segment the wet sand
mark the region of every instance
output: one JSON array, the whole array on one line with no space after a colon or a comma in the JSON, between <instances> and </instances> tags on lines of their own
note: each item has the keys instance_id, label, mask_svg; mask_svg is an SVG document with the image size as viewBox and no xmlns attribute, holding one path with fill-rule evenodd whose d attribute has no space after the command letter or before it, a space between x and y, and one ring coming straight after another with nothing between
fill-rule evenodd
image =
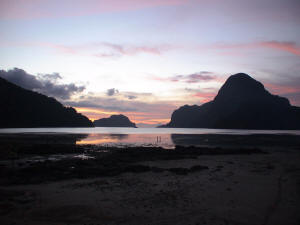
<instances>
[{"instance_id":1,"label":"wet sand","mask_svg":"<svg viewBox=\"0 0 300 225\"><path fill-rule=\"evenodd\" d=\"M80 149L87 154L94 155L95 159L83 160L71 158L63 160L32 163L25 167L18 165L3 165L2 161L0 181L0 212L1 224L66 225L76 224L80 225L125 224L131 225L150 224L165 225L200 224L215 225L230 224L275 225L300 224L299 210L300 206L300 152L298 148L292 147L273 150L269 148L265 149L252 148L187 148L179 147L174 150L165 150L158 148L130 148L125 151L113 148L103 152L97 152L98 146L87 146ZM86 150L93 149L92 153Z\"/></svg>"}]
</instances>

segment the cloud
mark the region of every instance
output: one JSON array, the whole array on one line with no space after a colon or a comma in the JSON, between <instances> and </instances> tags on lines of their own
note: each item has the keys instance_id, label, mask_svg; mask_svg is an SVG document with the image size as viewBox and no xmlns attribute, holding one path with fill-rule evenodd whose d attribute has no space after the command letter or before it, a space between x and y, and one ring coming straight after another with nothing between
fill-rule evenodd
<instances>
[{"instance_id":1,"label":"cloud","mask_svg":"<svg viewBox=\"0 0 300 225\"><path fill-rule=\"evenodd\" d=\"M296 64L296 66L295 67L291 67L287 70L282 71L274 69L267 69L263 68L259 70L255 71L256 74L261 76L262 78L260 81L264 84L265 88L271 93L275 95L277 95L288 98L291 104L293 105L300 106L300 78L299 74L300 64Z\"/></svg>"},{"instance_id":2,"label":"cloud","mask_svg":"<svg viewBox=\"0 0 300 225\"><path fill-rule=\"evenodd\" d=\"M86 88L83 86L78 86L73 83L67 84L58 84L57 81L63 78L58 73L48 74L39 74L36 76L29 74L25 71L21 69L15 68L7 71L3 70L0 70L0 77L1 77L19 86L29 90L36 91L45 95L61 99L68 99L74 94L82 92Z\"/></svg>"},{"instance_id":3,"label":"cloud","mask_svg":"<svg viewBox=\"0 0 300 225\"><path fill-rule=\"evenodd\" d=\"M75 107L84 107L98 109L102 109L111 111L126 112L134 112L132 111L139 112L145 111L149 110L148 103L139 101L132 101L124 99L120 99L113 97L105 97L94 95L87 95L77 100L79 101L64 101L64 104L69 105Z\"/></svg>"},{"instance_id":4,"label":"cloud","mask_svg":"<svg viewBox=\"0 0 300 225\"><path fill-rule=\"evenodd\" d=\"M213 72L205 71L201 71L201 72L185 75L177 75L165 78L153 76L151 76L151 79L158 80L158 81L177 82L193 83L206 82L211 81L217 79L217 77Z\"/></svg>"},{"instance_id":5,"label":"cloud","mask_svg":"<svg viewBox=\"0 0 300 225\"><path fill-rule=\"evenodd\" d=\"M229 44L228 43L209 45L211 46L202 46L198 49L204 50L202 49L214 49L223 51L226 50L236 50L233 52L221 52L221 54L225 54L224 53L232 55L240 55L237 53L239 53L241 49L251 49L255 48L257 49L261 48L265 48L277 50L289 53L295 55L300 56L300 46L298 46L295 42L283 41L277 41L273 40L271 41L250 42L249 43Z\"/></svg>"},{"instance_id":6,"label":"cloud","mask_svg":"<svg viewBox=\"0 0 300 225\"><path fill-rule=\"evenodd\" d=\"M294 78L288 83L283 83L279 84L277 83L265 83L264 86L273 94L279 95L285 97L289 99L292 105L293 104L299 106L300 106L300 78Z\"/></svg>"},{"instance_id":7,"label":"cloud","mask_svg":"<svg viewBox=\"0 0 300 225\"><path fill-rule=\"evenodd\" d=\"M135 45L123 43L119 44L107 42L94 42L78 45L61 45L49 43L37 43L25 44L28 45L37 45L42 47L46 47L50 48L55 49L61 53L67 54L78 55L87 55L99 58L110 58L126 56L134 56L140 54L144 54L161 55L165 52L176 49L183 48L183 46L177 45L166 44L154 45ZM242 56L242 50L253 49L271 49L275 50L289 53L295 55L300 56L300 46L296 42L286 41L280 41L272 40L270 41L263 41L243 43L217 43L205 45L185 47L186 48L196 49L198 51L216 50L221 55ZM202 75L205 80L205 74L210 75L208 71L203 71L190 75ZM185 74L180 76L186 76Z\"/></svg>"},{"instance_id":8,"label":"cloud","mask_svg":"<svg viewBox=\"0 0 300 225\"><path fill-rule=\"evenodd\" d=\"M106 91L106 96L113 96L118 95L119 97L127 99L132 100L136 99L140 97L140 98L144 98L151 97L152 95L152 93L148 93L132 92L121 92L117 89L115 88L111 88Z\"/></svg>"},{"instance_id":9,"label":"cloud","mask_svg":"<svg viewBox=\"0 0 300 225\"><path fill-rule=\"evenodd\" d=\"M209 101L213 100L217 93L201 92L197 92L193 94L192 93L192 97L196 97L200 99L201 101L201 103L209 102Z\"/></svg>"},{"instance_id":10,"label":"cloud","mask_svg":"<svg viewBox=\"0 0 300 225\"><path fill-rule=\"evenodd\" d=\"M68 105L74 107L86 108L99 109L112 112L133 112L138 111L138 109L133 107L127 106L121 103L119 107L118 104L114 104L117 102L120 103L120 102L115 100L113 101L103 98L99 97L99 98L93 98L95 99L94 100L89 100L73 101L66 101L62 102L66 105Z\"/></svg>"},{"instance_id":11,"label":"cloud","mask_svg":"<svg viewBox=\"0 0 300 225\"><path fill-rule=\"evenodd\" d=\"M266 42L262 42L258 43L258 45L263 47L275 49L291 53L295 55L296 55L300 56L300 47L295 44L297 43L293 42L284 42L272 41L268 41Z\"/></svg>"},{"instance_id":12,"label":"cloud","mask_svg":"<svg viewBox=\"0 0 300 225\"><path fill-rule=\"evenodd\" d=\"M126 95L128 96L124 96L131 100L138 98L136 97L138 96L130 95Z\"/></svg>"},{"instance_id":13,"label":"cloud","mask_svg":"<svg viewBox=\"0 0 300 225\"><path fill-rule=\"evenodd\" d=\"M145 54L160 55L164 52L171 50L176 47L168 44L163 44L155 46L140 45L124 44L120 44L105 42L93 42L77 45L61 45L50 43L32 43L28 45L36 45L49 48L55 49L61 53L67 54L78 55L87 55L99 58L109 58L125 56L132 56L140 54Z\"/></svg>"},{"instance_id":14,"label":"cloud","mask_svg":"<svg viewBox=\"0 0 300 225\"><path fill-rule=\"evenodd\" d=\"M59 73L54 73L50 74L38 74L38 78L41 80L51 80L56 82L57 80L62 79L62 78Z\"/></svg>"},{"instance_id":15,"label":"cloud","mask_svg":"<svg viewBox=\"0 0 300 225\"><path fill-rule=\"evenodd\" d=\"M194 83L210 81L215 79L216 78L215 75L214 76L212 72L204 71L202 71L198 73L195 73L187 75L178 75L172 78L171 77L171 81L182 81L188 83Z\"/></svg>"},{"instance_id":16,"label":"cloud","mask_svg":"<svg viewBox=\"0 0 300 225\"><path fill-rule=\"evenodd\" d=\"M119 91L117 89L113 88L109 89L108 89L106 93L107 96L112 96L119 93Z\"/></svg>"},{"instance_id":17,"label":"cloud","mask_svg":"<svg viewBox=\"0 0 300 225\"><path fill-rule=\"evenodd\" d=\"M120 94L123 94L121 95L127 99L132 100L140 98L141 99L148 99L154 96L153 95L152 93L147 93L143 92L145 93L137 92L123 92Z\"/></svg>"},{"instance_id":18,"label":"cloud","mask_svg":"<svg viewBox=\"0 0 300 225\"><path fill-rule=\"evenodd\" d=\"M204 103L213 100L216 95L217 95L219 88L211 87L207 87L205 88L185 88L184 91L188 93L189 97L194 98L195 98L199 99L201 103Z\"/></svg>"},{"instance_id":19,"label":"cloud","mask_svg":"<svg viewBox=\"0 0 300 225\"><path fill-rule=\"evenodd\" d=\"M144 53L148 53L153 54L160 55L161 53L160 49L157 47L138 46L126 46L118 44L106 43L101 43L98 45L103 46L109 48L117 53L118 53L121 55L134 55L142 52Z\"/></svg>"},{"instance_id":20,"label":"cloud","mask_svg":"<svg viewBox=\"0 0 300 225\"><path fill-rule=\"evenodd\" d=\"M147 8L162 6L169 6L185 4L187 0L118 0L87 0L83 1L67 0L1 0L0 17L2 19L23 19L46 18L55 18L66 17L83 16L96 14L117 12L126 11L137 10Z\"/></svg>"},{"instance_id":21,"label":"cloud","mask_svg":"<svg viewBox=\"0 0 300 225\"><path fill-rule=\"evenodd\" d=\"M123 56L133 56L141 54L150 54L154 55L159 56L168 51L175 49L180 48L180 46L168 44L164 43L155 45L135 44L121 43L99 42L88 42L86 43L69 45L65 44L59 44L48 42L2 42L0 45L3 46L11 46L34 47L47 48L56 51L57 53L78 56L88 56L98 58L119 58Z\"/></svg>"}]
</instances>

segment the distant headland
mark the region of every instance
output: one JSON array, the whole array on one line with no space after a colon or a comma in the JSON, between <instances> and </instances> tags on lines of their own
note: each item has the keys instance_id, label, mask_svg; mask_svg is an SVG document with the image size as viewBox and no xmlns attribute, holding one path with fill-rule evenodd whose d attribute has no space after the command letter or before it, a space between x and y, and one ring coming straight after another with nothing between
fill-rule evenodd
<instances>
[{"instance_id":1,"label":"distant headland","mask_svg":"<svg viewBox=\"0 0 300 225\"><path fill-rule=\"evenodd\" d=\"M200 106L196 105L191 106L187 105L181 107L172 113L171 120L168 124L160 126L158 127L183 128L207 128L230 129L274 129L278 130L291 129L300 129L300 107L292 106L288 99L270 93L264 88L263 84L257 81L248 75L243 73L239 73L229 77L219 91L216 97L211 101Z\"/></svg>"},{"instance_id":2,"label":"distant headland","mask_svg":"<svg viewBox=\"0 0 300 225\"><path fill-rule=\"evenodd\" d=\"M47 127L93 127L93 123L88 118L81 114L76 112L75 108L69 107L65 107L55 99L36 92L24 89L0 77L0 128L12 128Z\"/></svg>"}]
</instances>

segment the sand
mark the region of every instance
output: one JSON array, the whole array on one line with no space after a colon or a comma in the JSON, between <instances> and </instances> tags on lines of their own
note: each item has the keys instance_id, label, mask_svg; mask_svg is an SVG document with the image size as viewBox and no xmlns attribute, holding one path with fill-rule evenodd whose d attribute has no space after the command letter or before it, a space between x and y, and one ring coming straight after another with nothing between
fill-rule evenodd
<instances>
[{"instance_id":1,"label":"sand","mask_svg":"<svg viewBox=\"0 0 300 225\"><path fill-rule=\"evenodd\" d=\"M269 154L201 155L196 157L170 160L158 160L135 162L135 164L167 169L159 172L152 171L140 172L125 172L117 175L82 179L67 179L50 182L43 182L35 184L18 185L14 184L0 186L0 216L2 225L20 224L25 225L78 225L106 225L117 224L140 225L203 225L226 225L300 225L300 150L284 150L278 151L267 150ZM209 168L181 175L168 171L167 168L190 168L195 165L207 166Z\"/></svg>"}]
</instances>

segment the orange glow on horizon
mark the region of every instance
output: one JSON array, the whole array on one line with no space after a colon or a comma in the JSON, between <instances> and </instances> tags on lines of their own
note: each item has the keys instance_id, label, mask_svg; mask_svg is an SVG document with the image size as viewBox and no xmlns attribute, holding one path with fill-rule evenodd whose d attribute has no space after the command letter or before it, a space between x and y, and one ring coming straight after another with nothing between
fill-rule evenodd
<instances>
[{"instance_id":1,"label":"orange glow on horizon","mask_svg":"<svg viewBox=\"0 0 300 225\"><path fill-rule=\"evenodd\" d=\"M73 107L77 110L76 111L83 114L93 121L98 119L105 118L112 115L123 114L129 118L132 122L137 123L142 123L150 125L155 124L164 124L169 122L171 118L156 118L156 116L159 117L159 113L157 115L145 112L125 112L107 111L99 109L88 108L84 107Z\"/></svg>"},{"instance_id":2,"label":"orange glow on horizon","mask_svg":"<svg viewBox=\"0 0 300 225\"><path fill-rule=\"evenodd\" d=\"M90 108L80 107L74 107L77 111L81 113L82 112L92 112L102 114L106 114L110 115L114 114L118 114L118 112L109 111L105 111L97 109Z\"/></svg>"}]
</instances>

